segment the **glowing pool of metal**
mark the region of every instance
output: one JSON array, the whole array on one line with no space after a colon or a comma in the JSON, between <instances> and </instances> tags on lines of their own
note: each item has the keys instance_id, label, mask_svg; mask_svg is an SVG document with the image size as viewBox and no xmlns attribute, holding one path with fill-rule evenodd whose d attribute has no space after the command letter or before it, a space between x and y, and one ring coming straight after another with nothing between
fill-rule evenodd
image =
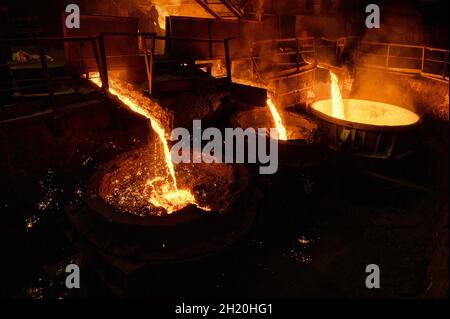
<instances>
[{"instance_id":1,"label":"glowing pool of metal","mask_svg":"<svg viewBox=\"0 0 450 319\"><path fill-rule=\"evenodd\" d=\"M188 205L172 206L178 208L174 211L170 212L163 207L155 205L151 200L154 192L161 191L158 187L165 188L162 172L165 168L161 153L147 146L121 154L112 159L97 170L91 180L89 193L105 207L112 212L125 213L142 217L163 217L175 213L182 213ZM179 182L179 187L192 193L193 198L191 206L195 206L197 211L225 213L229 212L242 191L247 185L246 170L241 166L236 166L220 163L195 163L190 164L182 163L175 166L175 173ZM148 182L156 180L155 184Z\"/></svg>"},{"instance_id":2,"label":"glowing pool of metal","mask_svg":"<svg viewBox=\"0 0 450 319\"><path fill-rule=\"evenodd\" d=\"M332 106L332 99L316 101L312 106L313 112L322 117L326 117L329 121L335 119L353 123L377 126L387 126L391 127L398 126L408 126L416 124L420 119L418 115L404 108L389 104L367 100L355 99L344 99L344 113L342 118L333 117Z\"/></svg>"}]
</instances>

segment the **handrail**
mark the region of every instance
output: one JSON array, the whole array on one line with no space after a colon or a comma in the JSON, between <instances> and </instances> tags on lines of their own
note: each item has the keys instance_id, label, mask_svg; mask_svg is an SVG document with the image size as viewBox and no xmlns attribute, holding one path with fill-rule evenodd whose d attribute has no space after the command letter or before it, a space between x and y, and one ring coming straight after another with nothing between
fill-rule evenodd
<instances>
[{"instance_id":1,"label":"handrail","mask_svg":"<svg viewBox=\"0 0 450 319\"><path fill-rule=\"evenodd\" d=\"M413 70L417 70L421 74L428 76L431 74L438 76L445 80L448 80L449 50L447 49L437 48L426 46L415 45L396 43L369 41L364 41L361 37L354 36L342 37L334 39L324 37L282 38L254 41L252 44L252 52L256 52L253 49L259 45L284 43L297 41L295 52L290 52L291 55L296 54L300 55L305 52L300 51L298 46L305 47L313 47L314 54L325 45L319 45L319 41L335 42L340 51L344 50L348 43L356 43L357 47L356 51L359 57L362 55L377 55L385 58L384 66L386 69L405 70L405 72L409 73ZM414 60L421 61L421 67L413 68L405 68L400 67L394 68L390 67L391 59ZM414 57L401 55L401 54L393 55L391 48L409 48L423 51L422 52L421 56ZM373 46L385 46L387 53L377 53L365 52L361 49L364 45ZM442 70L437 72L425 72L427 62L438 63L442 64ZM426 52L440 52L445 54L442 60L427 56ZM312 44L308 43L303 43L300 45L299 41L312 41ZM259 55L255 56L251 53L252 58L257 59ZM280 55L284 53L274 53Z\"/></svg>"},{"instance_id":2,"label":"handrail","mask_svg":"<svg viewBox=\"0 0 450 319\"><path fill-rule=\"evenodd\" d=\"M40 63L44 74L42 78L46 80L49 91L49 96L52 104L54 97L54 92L52 83L52 79L48 73L48 67L43 48L41 43L50 42L59 42L63 43L70 42L88 42L92 44L96 65L101 79L103 91L107 91L109 87L107 61L110 56L106 55L105 42L105 38L113 36L132 36L142 38L145 45L147 40L152 40L152 42L157 40L170 41L183 41L194 42L219 43L223 43L225 53L224 57L227 71L227 80L231 82L231 70L230 41L235 38L217 39L210 39L196 38L160 36L155 33L145 32L105 32L87 36L57 37L42 37L20 38L1 38L0 43L17 43L30 42L35 44L39 53L40 59L37 63ZM152 93L153 72L153 68L155 52L155 45L153 43L150 49L146 49L144 55L146 63L150 94ZM8 64L3 66L10 66Z\"/></svg>"},{"instance_id":3,"label":"handrail","mask_svg":"<svg viewBox=\"0 0 450 319\"><path fill-rule=\"evenodd\" d=\"M39 61L36 61L36 63L40 63L43 74L43 80L47 83L49 102L50 105L54 105L55 99L54 78L51 77L49 71L49 65L42 44L45 42L58 42L62 43L71 42L89 42L92 46L95 56L98 71L101 75L100 60L97 55L96 44L96 37L92 36L75 36L73 37L43 37L21 38L0 38L0 43L17 43L28 42L33 44L36 48L38 52L39 57ZM37 86L32 85L24 87L18 87L16 82L14 81L14 88L7 90L19 90L25 88L31 88ZM1 66L5 67L9 67L11 65L7 64Z\"/></svg>"},{"instance_id":4,"label":"handrail","mask_svg":"<svg viewBox=\"0 0 450 319\"><path fill-rule=\"evenodd\" d=\"M290 42L297 41L302 41L315 40L315 38L313 37L293 37L289 38L285 38L269 39L253 41L252 45L253 44L260 44L269 43L267 44L274 43Z\"/></svg>"},{"instance_id":5,"label":"handrail","mask_svg":"<svg viewBox=\"0 0 450 319\"><path fill-rule=\"evenodd\" d=\"M415 48L420 49L425 48L426 50L442 52L449 52L449 50L447 49L436 48L432 47L416 45L411 45L396 43L381 42L367 41L362 41L360 42L364 44L379 45L387 45L399 47Z\"/></svg>"},{"instance_id":6,"label":"handrail","mask_svg":"<svg viewBox=\"0 0 450 319\"><path fill-rule=\"evenodd\" d=\"M102 88L107 91L108 85L108 72L106 64L107 57L104 42L106 37L113 36L136 36L144 39L144 42L149 39L155 40L172 41L182 41L216 43L223 43L225 50L225 59L227 71L227 79L231 82L231 71L230 42L234 38L220 39L209 39L177 37L160 36L155 33L143 32L106 32L88 36L58 37L7 38L0 38L0 43L15 43L30 42L35 44L38 50L41 64L44 75L43 79L47 81L51 101L54 96L54 91L51 78L48 73L48 68L42 46L46 42L87 42L92 44L97 68L102 80ZM361 55L361 46L366 44L370 45L387 46L387 53L380 55L386 58L384 67L387 69L404 70L405 72L418 71L419 74L439 76L446 81L448 81L449 50L425 46L369 41L364 41L360 38L354 37L347 37L347 39L357 39L358 43L356 51ZM327 38L301 37L282 38L254 41L252 47L257 44L274 43L295 42L296 50L292 54L299 56L303 53L310 52L316 55L317 51L320 47L317 42L320 40L335 42L341 41L346 38L329 39ZM400 59L422 60L421 68L393 68L389 65L391 58ZM390 52L393 47L414 48L422 51L421 57L409 57L394 55ZM442 73L438 74L425 72L426 64L426 61L443 64ZM426 52L441 52L445 54L443 60L427 57ZM153 46L149 53L147 50L144 55L148 59L148 54L155 55ZM153 67L148 73L149 81L152 81L153 75ZM311 47L314 49L307 51L301 50L300 47L304 48ZM146 62L154 63L154 60ZM250 58L255 59L251 54Z\"/></svg>"},{"instance_id":7,"label":"handrail","mask_svg":"<svg viewBox=\"0 0 450 319\"><path fill-rule=\"evenodd\" d=\"M90 36L76 36L72 37L44 37L22 38L0 38L0 42L8 43L27 42L32 42L37 41L44 42L48 41L63 42L82 42L89 41L94 37Z\"/></svg>"},{"instance_id":8,"label":"handrail","mask_svg":"<svg viewBox=\"0 0 450 319\"><path fill-rule=\"evenodd\" d=\"M161 36L151 32L103 32L96 35L94 36L133 36L145 38L154 38L157 40L164 40L183 41L204 42L219 43L223 43L224 39L217 39L201 38L179 37ZM235 38L229 38L230 40Z\"/></svg>"},{"instance_id":9,"label":"handrail","mask_svg":"<svg viewBox=\"0 0 450 319\"><path fill-rule=\"evenodd\" d=\"M423 74L427 76L431 75L435 77L439 76L443 80L448 81L448 74L447 76L449 61L449 50L424 46L400 44L396 43L390 43L367 41L360 41L358 48L358 58L362 55L376 55L385 58L384 69L400 71L403 69L408 73L414 72L422 75ZM403 60L412 60L421 61L420 67L412 67L408 68L400 67L393 67L389 65L392 58ZM413 57L409 56L395 55L391 54L391 48L408 48L422 51L421 52L421 56ZM363 52L360 46L364 45L381 46L386 47L386 54L376 54L368 52ZM443 64L439 75L435 72L425 72L426 65L426 61ZM444 53L443 60L430 59L426 57L426 52L439 52ZM366 63L365 65L371 65Z\"/></svg>"}]
</instances>

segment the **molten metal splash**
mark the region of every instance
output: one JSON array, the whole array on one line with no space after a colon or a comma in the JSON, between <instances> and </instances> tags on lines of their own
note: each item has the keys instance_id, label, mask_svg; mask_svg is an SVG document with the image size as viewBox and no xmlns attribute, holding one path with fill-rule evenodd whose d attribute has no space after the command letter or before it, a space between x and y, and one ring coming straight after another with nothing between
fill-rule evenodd
<instances>
[{"instance_id":1,"label":"molten metal splash","mask_svg":"<svg viewBox=\"0 0 450 319\"><path fill-rule=\"evenodd\" d=\"M169 146L165 138L165 131L163 127L153 115L149 111L145 104L151 102L147 99L137 99L135 94L131 94L130 89L125 87L116 80L109 78L109 92L114 95L133 111L149 119L151 126L158 136L163 148L164 158L167 170L167 176L159 176L147 181L149 189L149 202L155 206L163 208L170 214L187 206L193 204L204 210L211 210L207 207L200 207L197 203L194 196L190 190L184 189L178 189L174 166L172 162ZM90 80L101 88L101 81L96 74Z\"/></svg>"},{"instance_id":2,"label":"molten metal splash","mask_svg":"<svg viewBox=\"0 0 450 319\"><path fill-rule=\"evenodd\" d=\"M267 98L267 104L269 108L275 123L276 128L278 132L278 139L281 140L286 141L287 139L287 134L285 126L284 126L279 113L276 107L271 98Z\"/></svg>"},{"instance_id":3,"label":"molten metal splash","mask_svg":"<svg viewBox=\"0 0 450 319\"><path fill-rule=\"evenodd\" d=\"M336 74L332 71L330 69L331 85L332 107L332 116L336 118L343 119L345 119L344 104L340 90L338 78Z\"/></svg>"}]
</instances>

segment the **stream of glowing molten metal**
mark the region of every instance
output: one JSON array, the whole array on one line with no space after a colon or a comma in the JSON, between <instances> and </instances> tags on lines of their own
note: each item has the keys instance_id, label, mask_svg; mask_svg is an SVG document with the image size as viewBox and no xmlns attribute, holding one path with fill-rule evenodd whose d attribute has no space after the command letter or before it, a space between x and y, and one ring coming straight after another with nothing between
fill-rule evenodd
<instances>
[{"instance_id":1,"label":"stream of glowing molten metal","mask_svg":"<svg viewBox=\"0 0 450 319\"><path fill-rule=\"evenodd\" d=\"M191 204L193 204L204 210L209 211L209 207L202 207L198 205L192 192L187 189L178 189L174 166L172 162L170 150L165 135L165 131L161 124L152 116L149 110L141 104L145 104L146 100L136 100L130 93L128 88L126 88L117 81L109 78L109 92L114 95L133 111L149 119L151 126L158 136L163 148L165 164L169 174L166 176L160 176L147 180L147 185L151 190L149 197L149 201L155 206L164 208L169 215ZM95 73L89 80L101 88L101 81Z\"/></svg>"},{"instance_id":2,"label":"stream of glowing molten metal","mask_svg":"<svg viewBox=\"0 0 450 319\"><path fill-rule=\"evenodd\" d=\"M287 134L286 129L284 126L279 113L276 106L273 102L271 98L267 98L267 104L269 108L273 118L278 134L278 139L281 140L286 141L287 139Z\"/></svg>"},{"instance_id":3,"label":"stream of glowing molten metal","mask_svg":"<svg viewBox=\"0 0 450 319\"><path fill-rule=\"evenodd\" d=\"M332 116L336 118L343 119L345 119L344 104L340 90L338 77L337 76L334 72L330 70L331 86L332 108Z\"/></svg>"}]
</instances>

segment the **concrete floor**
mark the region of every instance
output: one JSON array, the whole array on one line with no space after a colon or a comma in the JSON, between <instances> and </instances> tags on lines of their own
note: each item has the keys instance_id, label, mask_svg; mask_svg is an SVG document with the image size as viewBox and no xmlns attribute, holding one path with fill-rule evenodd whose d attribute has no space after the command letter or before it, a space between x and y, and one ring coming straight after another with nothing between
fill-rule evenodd
<instances>
[{"instance_id":1,"label":"concrete floor","mask_svg":"<svg viewBox=\"0 0 450 319\"><path fill-rule=\"evenodd\" d=\"M333 297L369 297L412 298L422 296L427 288L427 271L431 258L429 250L433 228L448 201L448 135L448 123L425 122L424 140L419 142L418 152L410 158L392 163L352 161L330 152L326 161L309 169L282 168L276 176L253 179L254 188L263 195L258 204L258 217L250 233L241 242L220 255L193 263L167 266L153 266L130 279L126 296L169 297L267 297L290 298ZM101 106L97 114L85 113L64 123L69 129L63 136L52 135L51 126L36 125L45 131L38 148L31 148L19 167L34 166L40 157L50 151L47 138L52 137L61 148L61 158L45 162L38 173L21 174L21 186L11 187L4 182L0 198L0 209L3 219L0 225L0 245L3 261L0 265L0 272L5 276L0 287L0 296L26 298L59 298L111 296L115 293L103 285L82 253L67 240L64 231L64 209L71 204L81 204L86 181L98 165L115 154L145 143L147 129L144 122L124 111ZM69 291L64 287L64 274L60 268L72 260L82 263L83 280L81 290ZM365 288L365 267L369 264L378 264L381 270L381 288L376 290ZM368 169L408 183L382 181L367 174ZM37 139L31 130L23 131ZM100 117L102 125L95 125Z\"/></svg>"},{"instance_id":2,"label":"concrete floor","mask_svg":"<svg viewBox=\"0 0 450 319\"><path fill-rule=\"evenodd\" d=\"M148 280L132 279L126 296L171 297L265 297L288 298L333 297L377 297L404 298L419 297L424 293L427 267L429 262L426 252L433 221L443 202L436 195L378 182L350 170L338 175L334 168L335 162L330 159L320 167L306 171L281 171L279 177L271 181L256 181L256 186L264 195L257 220L249 236L223 254L193 263L167 266L154 266L142 277ZM76 184L70 171L50 170L44 179L37 181L42 187L39 194L18 194L23 200L2 199L1 204L6 223L2 223L2 246L3 256L2 273L7 274L2 289L2 296L31 298L82 297L111 296L112 292L98 280L88 262L84 261L83 289L69 292L63 285L64 277L51 275L58 265L64 265L71 257L80 260L82 254L63 236L64 207L70 203L80 202L85 176L78 175ZM371 291L365 287L365 266L373 263L379 265L381 272L381 289ZM104 153L111 152L111 144L105 144ZM95 158L86 170L95 167ZM38 199L35 203L26 200L33 197Z\"/></svg>"}]
</instances>

